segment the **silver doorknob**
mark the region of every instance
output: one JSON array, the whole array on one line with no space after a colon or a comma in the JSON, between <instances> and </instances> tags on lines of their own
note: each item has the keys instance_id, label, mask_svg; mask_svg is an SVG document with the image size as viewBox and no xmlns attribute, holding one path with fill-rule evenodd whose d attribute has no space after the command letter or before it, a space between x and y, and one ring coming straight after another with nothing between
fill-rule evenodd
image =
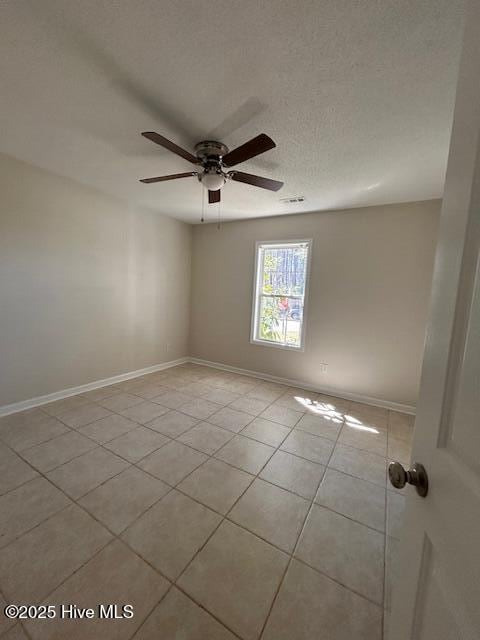
<instances>
[{"instance_id":1,"label":"silver doorknob","mask_svg":"<svg viewBox=\"0 0 480 640\"><path fill-rule=\"evenodd\" d=\"M428 492L428 477L425 469L423 465L415 462L409 470L405 470L403 466L398 462L390 462L388 469L389 478L391 483L395 488L402 489L407 483L415 486L417 492L421 497L425 497Z\"/></svg>"}]
</instances>

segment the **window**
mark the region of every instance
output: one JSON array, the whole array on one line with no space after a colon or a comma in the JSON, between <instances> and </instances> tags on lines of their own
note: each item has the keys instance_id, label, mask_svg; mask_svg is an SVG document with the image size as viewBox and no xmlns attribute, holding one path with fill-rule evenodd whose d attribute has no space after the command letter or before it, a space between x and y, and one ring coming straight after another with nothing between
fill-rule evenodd
<instances>
[{"instance_id":1,"label":"window","mask_svg":"<svg viewBox=\"0 0 480 640\"><path fill-rule=\"evenodd\" d=\"M303 350L305 325L304 312L308 282L311 241L267 242L258 242L256 246L256 260L252 319L251 342L295 349Z\"/></svg>"}]
</instances>

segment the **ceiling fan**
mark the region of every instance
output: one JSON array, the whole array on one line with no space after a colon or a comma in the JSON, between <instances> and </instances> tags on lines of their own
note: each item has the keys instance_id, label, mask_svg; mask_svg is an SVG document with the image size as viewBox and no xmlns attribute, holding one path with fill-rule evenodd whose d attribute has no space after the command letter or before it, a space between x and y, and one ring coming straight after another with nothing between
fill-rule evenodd
<instances>
[{"instance_id":1,"label":"ceiling fan","mask_svg":"<svg viewBox=\"0 0 480 640\"><path fill-rule=\"evenodd\" d=\"M139 180L144 183L152 183L195 176L208 191L209 203L221 202L220 190L228 179L241 182L272 191L277 191L283 186L282 182L239 171L224 171L227 169L274 148L276 145L270 137L263 133L231 151L223 143L216 141L202 141L195 145L195 156L156 132L142 132L143 136L155 143L169 150L195 165L201 165L201 170L144 179Z\"/></svg>"}]
</instances>

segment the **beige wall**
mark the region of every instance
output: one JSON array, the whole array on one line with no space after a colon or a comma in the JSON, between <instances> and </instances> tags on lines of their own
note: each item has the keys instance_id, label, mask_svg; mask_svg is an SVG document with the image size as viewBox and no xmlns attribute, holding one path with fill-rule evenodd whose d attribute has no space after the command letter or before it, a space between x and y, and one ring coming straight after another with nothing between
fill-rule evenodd
<instances>
[{"instance_id":1,"label":"beige wall","mask_svg":"<svg viewBox=\"0 0 480 640\"><path fill-rule=\"evenodd\" d=\"M218 230L214 224L194 227L192 274L191 356L285 378L296 379L322 388L327 387L340 393L358 394L382 400L412 405L416 403L441 201L424 202L226 223ZM313 238L313 248L305 349L303 353L250 344L250 330L255 241ZM319 373L318 363L328 363L327 373Z\"/></svg>"},{"instance_id":2,"label":"beige wall","mask_svg":"<svg viewBox=\"0 0 480 640\"><path fill-rule=\"evenodd\" d=\"M436 201L226 223L218 231L215 224L193 227L193 261L191 266L192 227L146 210L137 209L76 183L0 154L0 406L68 388L189 355L286 378L297 379L319 387L412 405L416 400L440 204ZM305 352L300 353L249 344L255 240L314 238ZM328 363L327 373L319 373L318 363Z\"/></svg>"},{"instance_id":3,"label":"beige wall","mask_svg":"<svg viewBox=\"0 0 480 640\"><path fill-rule=\"evenodd\" d=\"M58 177L0 154L0 406L182 357L187 356L190 290L191 226L144 210L130 209L126 204L64 178Z\"/></svg>"}]
</instances>

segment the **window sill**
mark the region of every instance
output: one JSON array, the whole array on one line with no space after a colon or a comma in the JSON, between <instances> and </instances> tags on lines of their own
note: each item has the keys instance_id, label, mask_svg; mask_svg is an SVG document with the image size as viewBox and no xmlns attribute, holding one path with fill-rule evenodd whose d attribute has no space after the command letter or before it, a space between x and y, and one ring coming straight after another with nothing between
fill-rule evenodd
<instances>
[{"instance_id":1,"label":"window sill","mask_svg":"<svg viewBox=\"0 0 480 640\"><path fill-rule=\"evenodd\" d=\"M283 344L267 341L256 339L250 339L250 343L254 345L261 346L271 347L284 350L296 352L304 352L304 345L298 346L300 347L295 346L291 346Z\"/></svg>"}]
</instances>

